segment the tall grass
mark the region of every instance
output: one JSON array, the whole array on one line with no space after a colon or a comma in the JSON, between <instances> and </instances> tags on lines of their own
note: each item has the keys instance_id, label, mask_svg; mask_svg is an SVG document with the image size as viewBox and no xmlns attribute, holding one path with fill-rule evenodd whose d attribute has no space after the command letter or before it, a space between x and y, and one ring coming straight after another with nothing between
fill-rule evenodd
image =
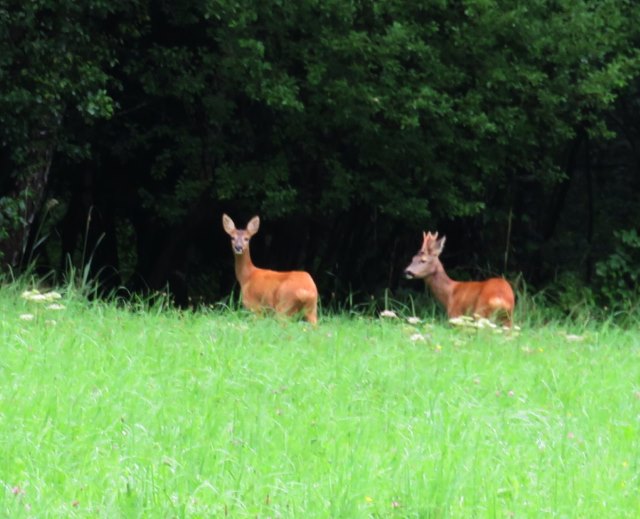
<instances>
[{"instance_id":1,"label":"tall grass","mask_svg":"<svg viewBox=\"0 0 640 519\"><path fill-rule=\"evenodd\" d=\"M19 297L19 289L9 286L0 293L0 517L428 517L636 517L639 509L640 339L635 331L593 322L526 324L519 334L499 334L485 330L457 330L438 320L409 325L404 319L324 316L316 330L303 322L264 318L226 309L185 313L157 304L122 308L65 294L57 311Z\"/></svg>"}]
</instances>

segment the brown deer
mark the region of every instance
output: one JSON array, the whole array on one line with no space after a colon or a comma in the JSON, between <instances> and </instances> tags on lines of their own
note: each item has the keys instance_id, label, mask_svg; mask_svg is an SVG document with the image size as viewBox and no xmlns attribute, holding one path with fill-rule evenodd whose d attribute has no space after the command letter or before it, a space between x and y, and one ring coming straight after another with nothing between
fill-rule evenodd
<instances>
[{"instance_id":1,"label":"brown deer","mask_svg":"<svg viewBox=\"0 0 640 519\"><path fill-rule=\"evenodd\" d=\"M236 229L234 222L229 216L223 214L222 221L225 232L230 235L232 250L235 256L235 269L236 277L241 287L242 301L244 306L250 310L259 313L266 309L271 309L280 314L291 315L302 313L311 324L316 325L317 321L317 306L318 294L316 286L309 273L302 271L288 271L284 272L258 268L252 263L249 246L250 239L258 232L260 221L258 216L253 217L247 225L246 229Z\"/></svg>"},{"instance_id":2,"label":"brown deer","mask_svg":"<svg viewBox=\"0 0 640 519\"><path fill-rule=\"evenodd\" d=\"M423 245L404 272L406 277L410 279L423 279L435 297L446 309L449 319L465 315L488 318L495 316L504 324L510 327L512 322L515 299L511 285L504 278L493 278L482 281L472 281L464 282L452 280L446 273L439 257L444 247L446 237L438 238L438 233L423 233Z\"/></svg>"}]
</instances>

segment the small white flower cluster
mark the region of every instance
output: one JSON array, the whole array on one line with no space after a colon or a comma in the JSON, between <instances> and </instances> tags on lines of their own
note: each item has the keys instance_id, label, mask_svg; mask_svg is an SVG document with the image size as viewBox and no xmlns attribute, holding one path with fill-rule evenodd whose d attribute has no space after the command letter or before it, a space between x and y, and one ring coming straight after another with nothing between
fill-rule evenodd
<instances>
[{"instance_id":1,"label":"small white flower cluster","mask_svg":"<svg viewBox=\"0 0 640 519\"><path fill-rule=\"evenodd\" d=\"M485 318L476 318L469 316L465 315L449 319L449 323L455 326L463 327L476 328L497 328L496 324Z\"/></svg>"},{"instance_id":2,"label":"small white flower cluster","mask_svg":"<svg viewBox=\"0 0 640 519\"><path fill-rule=\"evenodd\" d=\"M30 301L39 302L50 302L61 299L61 294L55 291L48 292L44 293L39 292L36 288L31 290L24 291L21 295L22 298Z\"/></svg>"},{"instance_id":3,"label":"small white flower cluster","mask_svg":"<svg viewBox=\"0 0 640 519\"><path fill-rule=\"evenodd\" d=\"M50 303L45 307L50 310L61 310L65 309L65 305L53 302L62 299L60 292L53 291L42 293L36 289L24 291L21 295L22 298L28 301L39 303ZM26 313L19 316L21 320L27 321L34 319L34 314Z\"/></svg>"},{"instance_id":4,"label":"small white flower cluster","mask_svg":"<svg viewBox=\"0 0 640 519\"><path fill-rule=\"evenodd\" d=\"M449 323L455 326L468 328L485 329L493 329L498 332L506 330L520 331L520 327L515 325L511 328L504 326L500 329L497 324L486 318L480 317L461 316L449 319Z\"/></svg>"},{"instance_id":5,"label":"small white flower cluster","mask_svg":"<svg viewBox=\"0 0 640 519\"><path fill-rule=\"evenodd\" d=\"M410 341L415 342L431 342L432 338L430 334L425 332L426 333L418 333L415 327L409 330L414 331L409 337ZM422 323L421 319L415 316L411 316L406 318L407 323L413 326L416 326ZM425 325L426 327L430 327L429 325Z\"/></svg>"},{"instance_id":6,"label":"small white flower cluster","mask_svg":"<svg viewBox=\"0 0 640 519\"><path fill-rule=\"evenodd\" d=\"M423 342L431 340L431 336L427 333L417 333L417 332L410 335L409 339L413 342ZM399 317L395 311L391 310L384 310L379 313L380 318L393 319L398 319ZM419 324L422 322L421 319L415 316L411 316L406 318L407 323L414 326ZM414 331L416 330L412 329Z\"/></svg>"},{"instance_id":7,"label":"small white flower cluster","mask_svg":"<svg viewBox=\"0 0 640 519\"><path fill-rule=\"evenodd\" d=\"M379 313L381 318L388 318L393 319L398 318L398 316L396 312L392 310L384 310ZM415 325L421 323L421 319L415 316L411 316L406 319L406 321L410 324Z\"/></svg>"}]
</instances>

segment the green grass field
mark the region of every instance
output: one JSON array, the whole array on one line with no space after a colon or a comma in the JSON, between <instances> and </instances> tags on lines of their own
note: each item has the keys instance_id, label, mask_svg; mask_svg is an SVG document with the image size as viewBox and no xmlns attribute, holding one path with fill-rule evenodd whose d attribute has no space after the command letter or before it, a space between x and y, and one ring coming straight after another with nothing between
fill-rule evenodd
<instances>
[{"instance_id":1,"label":"green grass field","mask_svg":"<svg viewBox=\"0 0 640 519\"><path fill-rule=\"evenodd\" d=\"M316 330L306 324L224 310L189 313L143 305L133 309L63 297L58 310L20 298L18 288L6 287L0 297L0 479L0 517L32 517L253 517L348 518L371 517L638 517L640 513L640 334L608 324L566 325L524 325L518 335L452 328L443 319L411 325L404 320L323 315Z\"/></svg>"}]
</instances>

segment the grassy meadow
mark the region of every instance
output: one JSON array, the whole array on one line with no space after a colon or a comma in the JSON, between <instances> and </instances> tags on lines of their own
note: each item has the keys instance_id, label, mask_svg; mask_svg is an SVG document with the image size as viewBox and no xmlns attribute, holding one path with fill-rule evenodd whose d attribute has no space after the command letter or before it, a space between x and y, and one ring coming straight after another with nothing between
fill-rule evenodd
<instances>
[{"instance_id":1,"label":"grassy meadow","mask_svg":"<svg viewBox=\"0 0 640 519\"><path fill-rule=\"evenodd\" d=\"M438 314L411 325L404 316L386 319L351 315L321 316L319 327L224 309L181 312L160 305L120 308L112 304L87 302L63 293L60 300L36 302L21 298L19 288L8 286L0 293L0 517L31 517L177 517L343 518L545 517L616 518L640 516L640 333L609 324L523 323L519 334L453 328Z\"/></svg>"}]
</instances>

